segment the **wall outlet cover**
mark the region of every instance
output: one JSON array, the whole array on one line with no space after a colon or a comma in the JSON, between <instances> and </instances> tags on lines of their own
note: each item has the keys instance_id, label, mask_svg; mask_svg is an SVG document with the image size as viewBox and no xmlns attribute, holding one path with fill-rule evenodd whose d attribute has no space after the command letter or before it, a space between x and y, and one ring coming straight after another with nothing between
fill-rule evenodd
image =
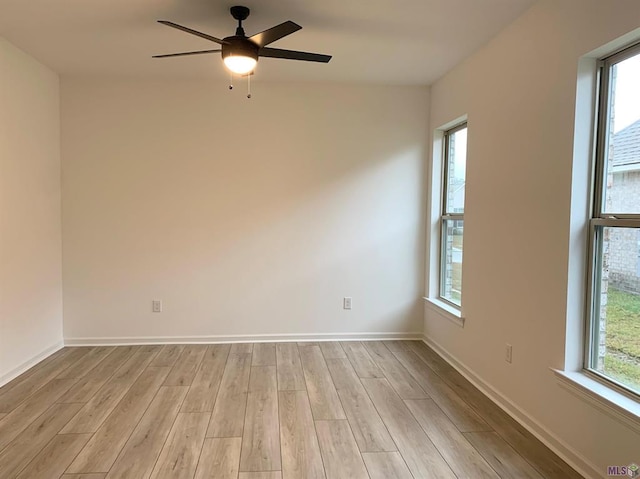
<instances>
[{"instance_id":1,"label":"wall outlet cover","mask_svg":"<svg viewBox=\"0 0 640 479\"><path fill-rule=\"evenodd\" d=\"M157 313L163 312L162 311L162 301L160 300L153 300L152 303L152 312Z\"/></svg>"}]
</instances>

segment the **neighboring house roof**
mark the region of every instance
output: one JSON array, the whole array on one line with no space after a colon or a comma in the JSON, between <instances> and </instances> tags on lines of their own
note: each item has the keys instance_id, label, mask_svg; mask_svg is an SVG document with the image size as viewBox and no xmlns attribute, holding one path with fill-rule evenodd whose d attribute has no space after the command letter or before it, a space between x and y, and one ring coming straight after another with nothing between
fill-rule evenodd
<instances>
[{"instance_id":1,"label":"neighboring house roof","mask_svg":"<svg viewBox=\"0 0 640 479\"><path fill-rule=\"evenodd\" d=\"M613 135L613 168L622 170L626 166L634 165L635 166L640 165L640 119Z\"/></svg>"}]
</instances>

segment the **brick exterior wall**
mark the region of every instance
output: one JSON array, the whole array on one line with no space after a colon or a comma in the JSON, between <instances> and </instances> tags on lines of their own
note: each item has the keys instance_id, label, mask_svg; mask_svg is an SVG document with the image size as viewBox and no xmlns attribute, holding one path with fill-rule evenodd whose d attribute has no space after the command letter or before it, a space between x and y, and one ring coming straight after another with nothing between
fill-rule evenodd
<instances>
[{"instance_id":1,"label":"brick exterior wall","mask_svg":"<svg viewBox=\"0 0 640 479\"><path fill-rule=\"evenodd\" d=\"M609 240L611 242L608 255L609 271L609 280L612 287L631 292L640 293L640 230L625 228L612 230ZM637 212L640 205L640 170L610 174L611 187L610 191L611 211L616 212Z\"/></svg>"}]
</instances>

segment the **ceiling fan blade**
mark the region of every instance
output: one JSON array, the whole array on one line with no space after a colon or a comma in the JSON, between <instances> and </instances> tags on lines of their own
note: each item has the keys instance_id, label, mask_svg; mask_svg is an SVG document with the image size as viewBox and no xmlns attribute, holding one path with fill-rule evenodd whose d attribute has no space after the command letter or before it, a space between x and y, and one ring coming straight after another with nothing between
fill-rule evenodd
<instances>
[{"instance_id":1,"label":"ceiling fan blade","mask_svg":"<svg viewBox=\"0 0 640 479\"><path fill-rule=\"evenodd\" d=\"M332 56L328 55L304 52L290 50L278 49L264 47L259 49L259 57L266 57L286 59L299 60L327 63L331 60Z\"/></svg>"},{"instance_id":2,"label":"ceiling fan blade","mask_svg":"<svg viewBox=\"0 0 640 479\"><path fill-rule=\"evenodd\" d=\"M263 47L301 29L301 26L291 21L287 21L250 37L249 39L255 42L258 46Z\"/></svg>"},{"instance_id":3,"label":"ceiling fan blade","mask_svg":"<svg viewBox=\"0 0 640 479\"><path fill-rule=\"evenodd\" d=\"M229 43L209 35L180 25L169 21L163 20L158 20L158 23L177 29L208 40L212 41L221 45Z\"/></svg>"},{"instance_id":4,"label":"ceiling fan blade","mask_svg":"<svg viewBox=\"0 0 640 479\"><path fill-rule=\"evenodd\" d=\"M196 51L167 54L157 55L152 56L152 58L163 58L183 56L197 55L202 54L206 54L218 52L221 52L221 49L216 49L212 50L208 50Z\"/></svg>"}]
</instances>

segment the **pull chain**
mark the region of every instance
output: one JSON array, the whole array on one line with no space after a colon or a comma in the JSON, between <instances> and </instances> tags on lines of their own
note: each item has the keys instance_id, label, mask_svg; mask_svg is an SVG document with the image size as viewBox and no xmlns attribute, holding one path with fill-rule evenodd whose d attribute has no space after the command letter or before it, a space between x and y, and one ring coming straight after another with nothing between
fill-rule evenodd
<instances>
[{"instance_id":1,"label":"pull chain","mask_svg":"<svg viewBox=\"0 0 640 479\"><path fill-rule=\"evenodd\" d=\"M229 90L232 90L233 88L233 74L231 71L230 76Z\"/></svg>"},{"instance_id":2,"label":"pull chain","mask_svg":"<svg viewBox=\"0 0 640 479\"><path fill-rule=\"evenodd\" d=\"M248 82L248 91L247 98L250 99L251 97L251 80L250 82L251 77L251 73L250 72L247 76Z\"/></svg>"}]
</instances>

